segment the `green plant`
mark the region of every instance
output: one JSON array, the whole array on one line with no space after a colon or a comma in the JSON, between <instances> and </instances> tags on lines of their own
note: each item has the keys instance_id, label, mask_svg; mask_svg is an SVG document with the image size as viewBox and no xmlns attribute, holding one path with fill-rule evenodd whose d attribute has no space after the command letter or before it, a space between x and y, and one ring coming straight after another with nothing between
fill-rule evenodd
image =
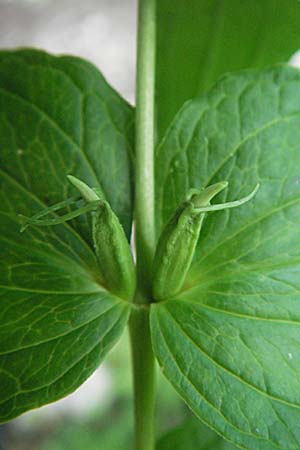
<instances>
[{"instance_id":1,"label":"green plant","mask_svg":"<svg viewBox=\"0 0 300 450\"><path fill-rule=\"evenodd\" d=\"M215 11L212 1L191 1L190 7L164 0L156 6L155 0L140 0L139 17L136 113L108 84L90 63L74 57L55 57L36 50L1 51L0 58L1 236L0 384L0 419L3 423L30 409L58 399L73 391L92 373L129 323L133 361L137 450L154 450L155 355L166 377L197 417L227 440L244 449L295 450L300 449L300 278L299 228L300 211L300 71L283 65L267 69L261 66L285 59L300 44L295 28L300 16L299 1L267 0L263 7L277 13L266 27L272 38L257 42L258 25L252 28L247 21L261 16L261 2L221 2L213 42L204 69L196 64L197 46L185 55L181 46L202 22L201 39L206 38L205 25ZM244 48L227 38L236 17L240 19L238 36L249 51L255 47L259 57L242 58ZM197 449L214 445L214 450L233 447L214 436L195 444ZM182 445L182 436L196 425L192 422L171 435L172 448ZM137 261L134 268L128 244L134 215ZM224 75L209 91L204 92L224 70L257 67ZM200 85L202 94L185 103L165 130L177 109ZM159 143L155 143L155 79L157 83L157 110ZM179 33L170 36L170 22ZM227 58L219 55L226 44ZM285 29L285 40L277 36ZM154 63L157 46L157 71ZM165 17L170 8L174 15Z\"/></svg>"}]
</instances>

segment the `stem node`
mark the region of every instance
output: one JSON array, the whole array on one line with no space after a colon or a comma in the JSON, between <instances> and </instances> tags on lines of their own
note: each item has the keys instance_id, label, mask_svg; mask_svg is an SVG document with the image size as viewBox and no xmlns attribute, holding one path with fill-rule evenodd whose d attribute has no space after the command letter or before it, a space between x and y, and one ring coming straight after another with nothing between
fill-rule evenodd
<instances>
[{"instance_id":1,"label":"stem node","mask_svg":"<svg viewBox=\"0 0 300 450\"><path fill-rule=\"evenodd\" d=\"M138 288L134 303L141 304L149 304L151 300L151 280L152 264L155 248L154 188L154 120L155 74L156 22L156 0L139 0L138 27L137 70L136 79L136 153L135 176L135 215ZM155 445L154 430L155 374L155 365L151 342L149 318L150 307L140 307L133 310L130 322L130 329L133 365L135 412L135 450L154 450Z\"/></svg>"}]
</instances>

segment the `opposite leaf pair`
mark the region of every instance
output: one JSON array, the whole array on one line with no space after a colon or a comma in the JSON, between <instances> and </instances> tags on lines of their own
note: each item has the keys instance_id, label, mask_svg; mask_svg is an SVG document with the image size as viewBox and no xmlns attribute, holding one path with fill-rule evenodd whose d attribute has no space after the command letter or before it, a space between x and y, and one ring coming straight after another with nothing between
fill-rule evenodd
<instances>
[{"instance_id":1,"label":"opposite leaf pair","mask_svg":"<svg viewBox=\"0 0 300 450\"><path fill-rule=\"evenodd\" d=\"M157 149L155 162L156 234L160 236L178 206L184 202L189 191L229 180L231 190L219 192L220 202L226 203L245 196L251 187L260 182L261 187L254 201L240 208L208 214L202 224L200 246L196 246L193 259L179 293L163 293L164 300L150 304L151 334L153 349L166 377L196 415L228 440L243 448L254 450L298 450L300 446L300 257L299 249L300 195L299 173L300 163L300 73L295 69L283 67L261 71L246 71L226 76L206 94L187 103L177 115ZM6 421L25 411L60 398L76 389L96 368L107 352L119 339L128 321L132 304L102 288L97 259L91 248L90 226L86 214L56 227L32 227L20 235L18 213L27 216L72 195L65 174L70 173L101 190L129 238L133 214L132 137L133 110L105 82L99 72L88 63L69 57L55 58L40 52L21 51L0 53L0 145L1 149L0 236L4 257L1 262L0 359L0 421Z\"/></svg>"}]
</instances>

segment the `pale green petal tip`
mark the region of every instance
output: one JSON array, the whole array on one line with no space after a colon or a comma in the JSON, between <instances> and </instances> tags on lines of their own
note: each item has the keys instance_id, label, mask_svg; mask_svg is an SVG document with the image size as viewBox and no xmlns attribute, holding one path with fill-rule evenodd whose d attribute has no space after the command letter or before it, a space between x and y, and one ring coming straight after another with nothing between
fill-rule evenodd
<instances>
[{"instance_id":1,"label":"pale green petal tip","mask_svg":"<svg viewBox=\"0 0 300 450\"><path fill-rule=\"evenodd\" d=\"M91 188L85 183L79 179L72 175L67 175L67 177L71 184L79 191L85 201L90 202L96 201L100 199L99 195Z\"/></svg>"},{"instance_id":2,"label":"pale green petal tip","mask_svg":"<svg viewBox=\"0 0 300 450\"><path fill-rule=\"evenodd\" d=\"M205 206L209 204L210 200L223 190L228 187L228 183L227 181L223 181L214 184L207 187L203 190L196 193L191 197L191 200L195 208Z\"/></svg>"},{"instance_id":3,"label":"pale green petal tip","mask_svg":"<svg viewBox=\"0 0 300 450\"><path fill-rule=\"evenodd\" d=\"M216 183L213 185L211 186L217 186L215 187L219 186L220 187L220 191L227 187L228 187L229 183L228 181L222 181L217 183Z\"/></svg>"},{"instance_id":4,"label":"pale green petal tip","mask_svg":"<svg viewBox=\"0 0 300 450\"><path fill-rule=\"evenodd\" d=\"M247 195L247 196L237 200L221 204L217 204L205 206L200 206L195 208L195 210L199 213L218 211L237 207L241 206L246 203L253 199L260 187L260 184L258 183L250 194Z\"/></svg>"}]
</instances>

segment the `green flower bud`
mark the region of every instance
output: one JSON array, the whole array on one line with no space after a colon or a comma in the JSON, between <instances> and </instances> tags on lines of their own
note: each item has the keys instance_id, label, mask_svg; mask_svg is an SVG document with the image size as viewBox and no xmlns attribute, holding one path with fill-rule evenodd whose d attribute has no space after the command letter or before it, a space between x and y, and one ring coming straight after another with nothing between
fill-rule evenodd
<instances>
[{"instance_id":1,"label":"green flower bud","mask_svg":"<svg viewBox=\"0 0 300 450\"><path fill-rule=\"evenodd\" d=\"M123 228L108 202L103 199L98 191L92 189L80 180L72 176L67 176L71 183L78 189L85 200L92 203L97 202L97 208L94 209L92 220L92 231L93 241L99 267L107 289L119 296L127 300L132 298L135 292L136 284L136 273L131 251L130 246L128 242Z\"/></svg>"},{"instance_id":2,"label":"green flower bud","mask_svg":"<svg viewBox=\"0 0 300 450\"><path fill-rule=\"evenodd\" d=\"M258 189L258 184L251 194L244 198L236 201L222 204L210 205L210 200L229 185L227 182L221 182L210 186L201 191L194 190L190 191L187 200L180 205L163 230L159 239L153 263L152 294L155 300L159 301L176 295L182 287L191 264L199 237L202 224L205 212L220 210L239 206L250 200L254 196Z\"/></svg>"},{"instance_id":3,"label":"green flower bud","mask_svg":"<svg viewBox=\"0 0 300 450\"><path fill-rule=\"evenodd\" d=\"M92 233L96 255L103 283L107 289L119 296L127 300L132 299L135 292L136 284L136 272L129 244L124 231L118 219L105 199L101 189L98 188L92 189L79 179L69 175L68 179L79 191L83 199L86 203L75 210L62 215L57 215L57 211L73 204L78 204L80 197L73 197L46 208L36 214L30 218L20 215L19 216L22 223L21 232L24 232L28 226L50 226L57 225L77 217L88 212L92 212Z\"/></svg>"}]
</instances>

